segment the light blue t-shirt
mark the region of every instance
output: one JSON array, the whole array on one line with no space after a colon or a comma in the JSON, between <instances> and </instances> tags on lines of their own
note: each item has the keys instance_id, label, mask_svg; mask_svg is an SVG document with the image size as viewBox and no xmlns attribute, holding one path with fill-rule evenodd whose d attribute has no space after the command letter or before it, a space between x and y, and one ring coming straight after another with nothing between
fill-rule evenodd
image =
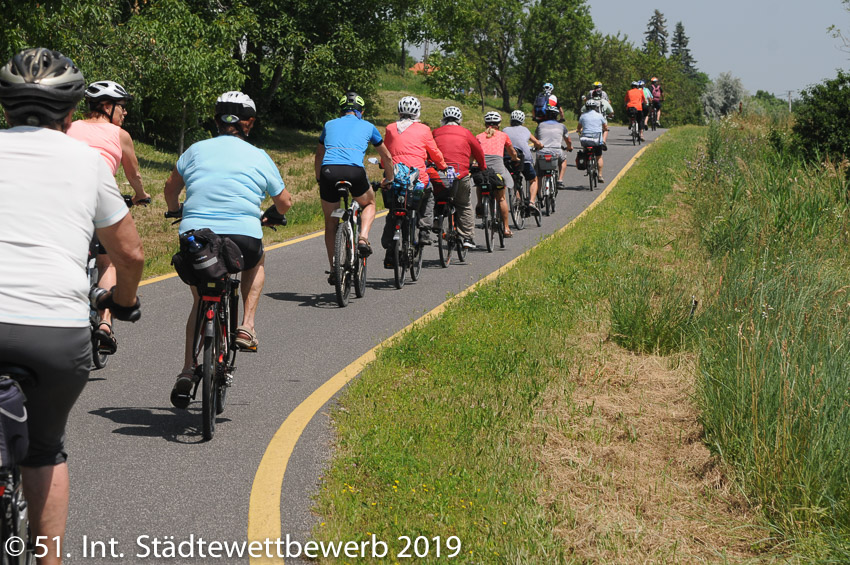
<instances>
[{"instance_id":1,"label":"light blue t-shirt","mask_svg":"<svg viewBox=\"0 0 850 565\"><path fill-rule=\"evenodd\" d=\"M322 165L349 165L363 167L364 156L370 142L375 146L380 145L383 141L380 134L373 124L352 114L347 114L341 117L327 122L324 127L318 141L326 147Z\"/></svg>"},{"instance_id":2,"label":"light blue t-shirt","mask_svg":"<svg viewBox=\"0 0 850 565\"><path fill-rule=\"evenodd\" d=\"M186 184L186 196L180 233L193 229L208 228L218 234L231 234L262 238L260 219L262 212L260 206L266 195L275 196L281 193L285 187L277 167L266 152L235 136L221 135L215 138L198 142L189 147L178 160L177 169Z\"/></svg>"},{"instance_id":3,"label":"light blue t-shirt","mask_svg":"<svg viewBox=\"0 0 850 565\"><path fill-rule=\"evenodd\" d=\"M607 123L606 119L601 113L594 110L588 110L581 115L578 121L581 126L580 138L597 138L601 139L603 132L603 125Z\"/></svg>"}]
</instances>

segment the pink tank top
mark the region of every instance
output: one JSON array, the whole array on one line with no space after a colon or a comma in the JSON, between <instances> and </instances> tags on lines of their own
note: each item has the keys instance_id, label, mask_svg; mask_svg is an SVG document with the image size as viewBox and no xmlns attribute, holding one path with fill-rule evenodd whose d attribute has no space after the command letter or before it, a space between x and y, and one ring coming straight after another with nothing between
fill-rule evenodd
<instances>
[{"instance_id":1,"label":"pink tank top","mask_svg":"<svg viewBox=\"0 0 850 565\"><path fill-rule=\"evenodd\" d=\"M120 127L110 123L95 123L79 120L73 122L67 131L68 136L83 142L99 151L112 171L114 176L122 159L122 151L120 141Z\"/></svg>"}]
</instances>

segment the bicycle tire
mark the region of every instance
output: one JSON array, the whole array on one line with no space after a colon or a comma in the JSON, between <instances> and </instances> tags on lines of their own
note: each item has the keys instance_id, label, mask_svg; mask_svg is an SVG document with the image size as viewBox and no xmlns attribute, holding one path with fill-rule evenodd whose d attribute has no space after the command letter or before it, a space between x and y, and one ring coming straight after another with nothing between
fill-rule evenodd
<instances>
[{"instance_id":1,"label":"bicycle tire","mask_svg":"<svg viewBox=\"0 0 850 565\"><path fill-rule=\"evenodd\" d=\"M504 241L505 237L504 235L506 226L504 225L503 216L501 212L501 208L499 203L494 200L494 209L496 225L496 231L498 236L499 242L499 247L503 250L505 246Z\"/></svg>"},{"instance_id":2,"label":"bicycle tire","mask_svg":"<svg viewBox=\"0 0 850 565\"><path fill-rule=\"evenodd\" d=\"M367 275L367 259L361 256L358 252L355 256L354 285L355 294L357 298L361 298L365 295Z\"/></svg>"},{"instance_id":3,"label":"bicycle tire","mask_svg":"<svg viewBox=\"0 0 850 565\"><path fill-rule=\"evenodd\" d=\"M211 319L205 322L205 330L203 344L202 387L202 433L204 441L208 441L213 438L215 430L215 389L213 381L217 359L217 352L216 325Z\"/></svg>"},{"instance_id":4,"label":"bicycle tire","mask_svg":"<svg viewBox=\"0 0 850 565\"><path fill-rule=\"evenodd\" d=\"M452 237L456 245L458 260L465 263L468 253L469 249L463 245L463 240L457 232L456 228L453 227L452 233Z\"/></svg>"},{"instance_id":5,"label":"bicycle tire","mask_svg":"<svg viewBox=\"0 0 850 565\"><path fill-rule=\"evenodd\" d=\"M420 243L415 246L411 264L410 267L411 280L415 281L419 280L421 273L424 250L424 246Z\"/></svg>"},{"instance_id":6,"label":"bicycle tire","mask_svg":"<svg viewBox=\"0 0 850 565\"><path fill-rule=\"evenodd\" d=\"M110 355L100 352L98 348L98 341L92 336L92 363L95 370L103 369L107 365Z\"/></svg>"},{"instance_id":7,"label":"bicycle tire","mask_svg":"<svg viewBox=\"0 0 850 565\"><path fill-rule=\"evenodd\" d=\"M508 199L509 215L516 229L522 229L519 225L519 219L521 216L521 212L519 203L520 199L516 196L518 179L514 178L514 188L508 189L506 187L506 198Z\"/></svg>"},{"instance_id":8,"label":"bicycle tire","mask_svg":"<svg viewBox=\"0 0 850 565\"><path fill-rule=\"evenodd\" d=\"M490 196L482 196L483 218L483 224L486 248L487 252L492 253L493 249L493 225L491 222L491 213Z\"/></svg>"},{"instance_id":9,"label":"bicycle tire","mask_svg":"<svg viewBox=\"0 0 850 565\"><path fill-rule=\"evenodd\" d=\"M403 241L404 235L401 238L395 241L393 245L394 270L394 282L397 289L400 289L404 286L406 277L406 261L404 256L406 252L403 247Z\"/></svg>"},{"instance_id":10,"label":"bicycle tire","mask_svg":"<svg viewBox=\"0 0 850 565\"><path fill-rule=\"evenodd\" d=\"M557 189L555 186L551 186L552 190L550 197L550 215L554 213L556 208L556 199Z\"/></svg>"},{"instance_id":11,"label":"bicycle tire","mask_svg":"<svg viewBox=\"0 0 850 565\"><path fill-rule=\"evenodd\" d=\"M351 274L349 268L353 253L352 244L352 239L350 235L350 226L346 221L338 225L335 239L333 265L333 272L336 278L335 285L335 293L337 302L340 307L346 307L349 301L351 288Z\"/></svg>"},{"instance_id":12,"label":"bicycle tire","mask_svg":"<svg viewBox=\"0 0 850 565\"><path fill-rule=\"evenodd\" d=\"M236 329L238 326L238 292L232 290L228 297L223 298L223 303L228 315L228 325L223 328L223 332L226 337L226 346L227 354L221 365L221 372L217 372L216 409L216 415L220 415L224 410L226 406L226 399L229 386L227 379L228 374L232 373L235 367L235 360L237 349L235 344L236 334Z\"/></svg>"},{"instance_id":13,"label":"bicycle tire","mask_svg":"<svg viewBox=\"0 0 850 565\"><path fill-rule=\"evenodd\" d=\"M437 235L438 253L440 266L443 268L447 268L451 261L451 250L450 243L452 236L449 228L450 224L450 218L446 215L442 215L438 217L437 225L439 226L439 232Z\"/></svg>"}]
</instances>

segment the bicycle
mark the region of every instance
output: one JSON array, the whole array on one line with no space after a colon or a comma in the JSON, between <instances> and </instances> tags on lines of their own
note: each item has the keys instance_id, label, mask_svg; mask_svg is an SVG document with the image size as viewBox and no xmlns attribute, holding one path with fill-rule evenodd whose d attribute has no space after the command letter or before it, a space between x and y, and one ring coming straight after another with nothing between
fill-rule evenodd
<instances>
[{"instance_id":1,"label":"bicycle","mask_svg":"<svg viewBox=\"0 0 850 565\"><path fill-rule=\"evenodd\" d=\"M418 202L414 202L412 190L408 190L403 193L395 194L390 213L395 220L395 231L393 237L392 249L394 282L397 289L401 289L405 285L408 269L413 281L418 280L421 273L423 253L423 246L417 236ZM418 179L414 177L410 184L415 186ZM423 194L420 198L425 198L428 196Z\"/></svg>"},{"instance_id":2,"label":"bicycle","mask_svg":"<svg viewBox=\"0 0 850 565\"><path fill-rule=\"evenodd\" d=\"M519 230L524 229L525 219L533 215L539 228L542 222L540 210L535 207L531 207L530 190L530 183L527 181L522 173L522 163L509 165L509 159L505 159L505 163L512 175L514 182L514 190L508 192L510 214L515 227Z\"/></svg>"},{"instance_id":3,"label":"bicycle","mask_svg":"<svg viewBox=\"0 0 850 565\"><path fill-rule=\"evenodd\" d=\"M638 121L638 117L637 117L635 112L629 111L630 127L630 132L631 138L633 145L637 145L642 143Z\"/></svg>"},{"instance_id":4,"label":"bicycle","mask_svg":"<svg viewBox=\"0 0 850 565\"><path fill-rule=\"evenodd\" d=\"M501 210L497 211L498 204L492 194L490 184L484 176L479 186L480 192L480 203L483 219L482 223L485 234L485 242L488 253L492 253L495 248L495 238L498 233L500 248L504 248L504 227L502 221ZM477 169L471 167L470 172L477 172Z\"/></svg>"},{"instance_id":5,"label":"bicycle","mask_svg":"<svg viewBox=\"0 0 850 565\"><path fill-rule=\"evenodd\" d=\"M455 216L456 211L453 200L457 190L457 179L450 188L438 192L435 190L434 224L437 228L437 239L440 265L444 268L448 267L451 261L452 252L456 249L458 261L465 262L468 250L463 244L463 240L457 227Z\"/></svg>"},{"instance_id":6,"label":"bicycle","mask_svg":"<svg viewBox=\"0 0 850 565\"><path fill-rule=\"evenodd\" d=\"M99 311L94 305L90 305L89 319L92 338L92 370L98 370L105 367L111 355L118 351L115 342L106 342L97 338L96 333L103 321ZM91 241L86 269L90 292L98 286L100 275L96 262L98 244L96 238ZM131 195L122 195L128 208L132 208L134 203ZM151 201L150 197L139 201L137 205L148 205Z\"/></svg>"},{"instance_id":7,"label":"bicycle","mask_svg":"<svg viewBox=\"0 0 850 565\"><path fill-rule=\"evenodd\" d=\"M650 118L650 122L651 130L656 132L657 124L657 109L653 103L651 103Z\"/></svg>"},{"instance_id":8,"label":"bicycle","mask_svg":"<svg viewBox=\"0 0 850 565\"><path fill-rule=\"evenodd\" d=\"M588 146L583 149L585 149L587 165L586 174L589 180L589 188L592 192L594 188L598 186L598 179L599 175L598 168L598 163L595 146Z\"/></svg>"},{"instance_id":9,"label":"bicycle","mask_svg":"<svg viewBox=\"0 0 850 565\"><path fill-rule=\"evenodd\" d=\"M24 497L19 466L15 463L0 467L0 540L3 544L2 565L35 565L36 559L29 518L27 501ZM35 375L27 367L10 363L0 363L0 381L12 380L11 386L36 385ZM16 443L28 443L25 403L25 397L21 405L21 416L5 411L4 417L11 418L22 426ZM13 447L11 443L12 438L5 438L9 450Z\"/></svg>"},{"instance_id":10,"label":"bicycle","mask_svg":"<svg viewBox=\"0 0 850 565\"><path fill-rule=\"evenodd\" d=\"M558 159L556 155L538 153L537 158L537 171L540 178L540 184L538 194L538 206L541 212L548 216L555 212L555 204L554 195L557 191L557 187L555 177L559 169Z\"/></svg>"},{"instance_id":11,"label":"bicycle","mask_svg":"<svg viewBox=\"0 0 850 565\"><path fill-rule=\"evenodd\" d=\"M360 212L361 208L358 202L352 198L350 207L348 201L351 183L347 181L338 181L335 185L343 205L332 212L331 216L340 219L336 232L333 261L333 272L335 276L335 290L337 302L340 307L346 307L349 301L351 287L354 286L356 298L361 298L365 295L366 283L367 259L361 256L357 243L360 231ZM372 183L374 189L379 187L381 183Z\"/></svg>"}]
</instances>

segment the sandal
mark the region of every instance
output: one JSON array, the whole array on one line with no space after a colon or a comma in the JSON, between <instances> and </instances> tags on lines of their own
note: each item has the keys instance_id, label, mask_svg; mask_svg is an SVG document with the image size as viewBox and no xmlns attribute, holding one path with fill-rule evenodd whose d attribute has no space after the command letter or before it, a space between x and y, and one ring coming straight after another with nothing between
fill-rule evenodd
<instances>
[{"instance_id":1,"label":"sandal","mask_svg":"<svg viewBox=\"0 0 850 565\"><path fill-rule=\"evenodd\" d=\"M99 353L111 355L117 351L117 340L115 336L110 323L101 320L99 328L92 333L95 340L97 349ZM107 326L104 331L103 326Z\"/></svg>"},{"instance_id":2,"label":"sandal","mask_svg":"<svg viewBox=\"0 0 850 565\"><path fill-rule=\"evenodd\" d=\"M257 352L258 342L255 331L250 329L243 325L237 328L237 336L235 342L236 346L243 351Z\"/></svg>"},{"instance_id":3,"label":"sandal","mask_svg":"<svg viewBox=\"0 0 850 565\"><path fill-rule=\"evenodd\" d=\"M178 376L171 393L170 399L173 406L177 408L183 409L187 408L191 400L190 396L195 385L197 377L193 369L184 369Z\"/></svg>"},{"instance_id":4,"label":"sandal","mask_svg":"<svg viewBox=\"0 0 850 565\"><path fill-rule=\"evenodd\" d=\"M514 234L513 233L512 231L508 231L504 233L504 238L512 238Z\"/></svg>"},{"instance_id":5,"label":"sandal","mask_svg":"<svg viewBox=\"0 0 850 565\"><path fill-rule=\"evenodd\" d=\"M372 253L372 249L370 243L368 239L360 236L358 243L358 250L362 258L368 258Z\"/></svg>"}]
</instances>

